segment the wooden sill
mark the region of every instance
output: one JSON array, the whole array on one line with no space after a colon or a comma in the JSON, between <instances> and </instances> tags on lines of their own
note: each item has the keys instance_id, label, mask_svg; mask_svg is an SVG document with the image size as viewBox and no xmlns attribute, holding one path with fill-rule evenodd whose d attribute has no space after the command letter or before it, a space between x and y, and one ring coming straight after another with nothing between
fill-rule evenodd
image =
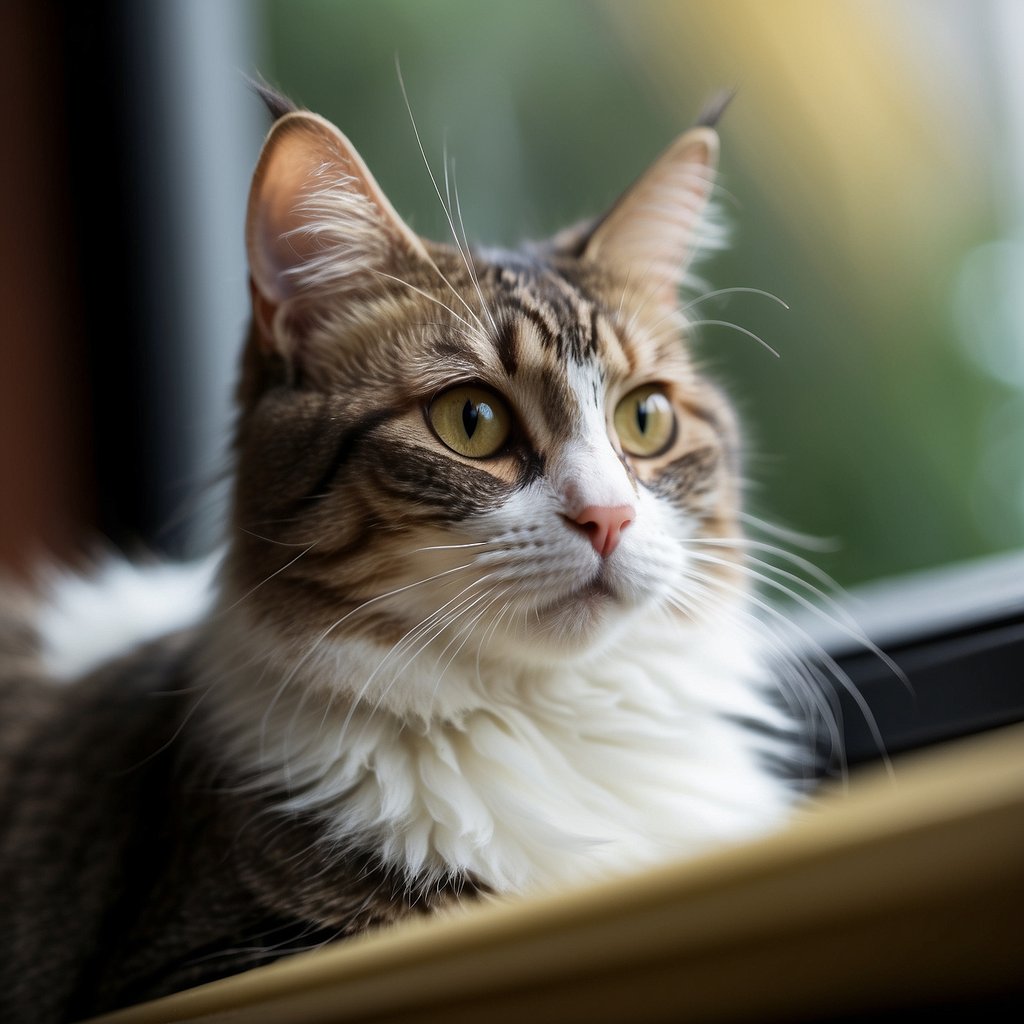
<instances>
[{"instance_id":1,"label":"wooden sill","mask_svg":"<svg viewBox=\"0 0 1024 1024\"><path fill-rule=\"evenodd\" d=\"M560 1022L837 1020L861 1013L901 1012L949 1003L1024 1001L1024 928L1024 726L1016 726L899 757L892 777L878 767L863 770L846 789L832 788L787 830L752 843L619 881L543 898L474 907L451 917L409 923L96 1019L111 1024L153 1024L167 1021L324 1022Z\"/></svg>"}]
</instances>

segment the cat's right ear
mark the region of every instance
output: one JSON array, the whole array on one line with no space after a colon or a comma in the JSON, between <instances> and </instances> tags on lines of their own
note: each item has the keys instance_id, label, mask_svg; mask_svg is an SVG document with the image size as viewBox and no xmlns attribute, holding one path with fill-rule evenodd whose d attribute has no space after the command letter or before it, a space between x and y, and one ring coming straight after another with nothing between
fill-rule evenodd
<instances>
[{"instance_id":1,"label":"cat's right ear","mask_svg":"<svg viewBox=\"0 0 1024 1024\"><path fill-rule=\"evenodd\" d=\"M279 119L270 131L258 161L249 196L246 233L254 316L261 346L287 355L295 331L289 328L289 310L309 315L327 296L372 287L379 274L394 266L397 257L427 257L421 240L403 222L348 139L323 117L304 111L294 111Z\"/></svg>"}]
</instances>

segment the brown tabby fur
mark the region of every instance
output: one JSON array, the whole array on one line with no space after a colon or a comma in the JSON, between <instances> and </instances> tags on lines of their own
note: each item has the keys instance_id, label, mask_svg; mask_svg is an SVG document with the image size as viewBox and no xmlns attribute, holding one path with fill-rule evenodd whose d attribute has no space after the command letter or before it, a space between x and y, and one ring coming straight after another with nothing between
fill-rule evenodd
<instances>
[{"instance_id":1,"label":"brown tabby fur","mask_svg":"<svg viewBox=\"0 0 1024 1024\"><path fill-rule=\"evenodd\" d=\"M393 271L401 281L382 280L374 300L345 306L345 347L334 343L334 326L307 335L300 364L306 387L272 390L294 368L265 359L257 332L249 340L242 383L234 543L230 564L233 584L261 617L286 631L300 623L304 635L314 635L372 594L406 582L409 531L442 525L502 503L516 486L543 470L530 453L554 448L577 414L576 400L564 385L559 368L567 348L595 351L611 379L648 375L671 381L687 416L681 420L682 436L666 456L631 463L626 469L658 493L678 496L678 503L700 519L705 537L738 536L736 423L725 399L695 371L679 335L645 286L590 271L563 257L480 262L473 281L460 257L447 247L430 246L433 263L460 294L474 295L477 284L500 329L491 337L462 339L460 322L436 302L454 304L433 269L412 265ZM437 390L439 364L445 375L503 381L504 392L532 405L530 443L484 463L447 452L442 457L420 443L423 400ZM414 623L377 614L343 622L334 635L352 632L395 643ZM315 546L285 572L278 572L315 538ZM378 345L381 319L389 324L388 346ZM258 400L271 390L273 401Z\"/></svg>"},{"instance_id":2,"label":"brown tabby fur","mask_svg":"<svg viewBox=\"0 0 1024 1024\"><path fill-rule=\"evenodd\" d=\"M336 303L313 290L292 303L277 336L270 338L257 317L243 358L233 527L224 578L228 600L244 600L252 622L299 649L351 607L405 580L410 534L418 540L461 518L501 503L513 489L544 471L542 451L556 447L577 410L559 371L568 354L599 354L610 382L652 376L670 387L683 432L667 455L626 466L634 487L643 484L691 512L705 537L737 536L736 432L727 403L694 371L669 304L643 280L575 260L586 234L566 234L552 247L516 255L474 254L471 270L453 247L424 243L435 267L394 252L389 276L356 281ZM185 632L142 647L65 688L46 680L29 618L13 609L0 617L0 930L0 1020L44 1022L79 1018L239 971L287 953L435 909L477 889L470 878L421 885L390 876L376 865L372 850L342 852L321 844L314 821L272 812L276 794L249 787L221 760L219 734L232 703L204 702L195 687L202 634ZM528 412L531 435L484 465L424 442L423 402L456 375L497 382ZM337 630L392 644L410 628L382 610L347 621ZM469 335L456 291L493 316L489 329Z\"/></svg>"}]
</instances>

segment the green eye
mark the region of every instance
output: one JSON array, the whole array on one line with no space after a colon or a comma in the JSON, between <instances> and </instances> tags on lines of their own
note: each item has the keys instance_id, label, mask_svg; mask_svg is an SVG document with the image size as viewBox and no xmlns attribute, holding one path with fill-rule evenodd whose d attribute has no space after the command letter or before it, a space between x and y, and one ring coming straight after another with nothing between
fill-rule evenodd
<instances>
[{"instance_id":1,"label":"green eye","mask_svg":"<svg viewBox=\"0 0 1024 1024\"><path fill-rule=\"evenodd\" d=\"M512 422L509 410L503 399L494 393L477 386L466 385L453 388L434 399L428 410L428 417L435 432L443 443L458 454L472 458L485 458L496 454L504 445L510 435Z\"/></svg>"},{"instance_id":2,"label":"green eye","mask_svg":"<svg viewBox=\"0 0 1024 1024\"><path fill-rule=\"evenodd\" d=\"M650 457L662 454L671 444L675 436L675 416L671 403L660 385L644 385L633 390L619 402L614 414L614 425L624 451L635 456Z\"/></svg>"}]
</instances>

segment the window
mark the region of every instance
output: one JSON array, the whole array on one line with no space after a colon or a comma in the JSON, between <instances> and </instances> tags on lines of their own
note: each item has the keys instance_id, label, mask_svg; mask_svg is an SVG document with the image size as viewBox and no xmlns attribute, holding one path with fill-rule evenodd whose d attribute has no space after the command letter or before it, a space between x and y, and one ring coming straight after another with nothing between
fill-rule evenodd
<instances>
[{"instance_id":1,"label":"window","mask_svg":"<svg viewBox=\"0 0 1024 1024\"><path fill-rule=\"evenodd\" d=\"M927 2L735 3L550 4L532 0L504 9L458 0L442 6L392 0L366 6L304 0L187 3L119 4L52 15L63 71L74 293L62 365L79 419L64 430L80 448L91 437L93 458L66 459L82 475L74 506L82 523L129 547L138 541L177 554L213 544L224 497L206 486L223 465L235 362L247 313L242 223L248 179L266 121L242 74L257 71L349 132L401 212L424 234L445 238L447 226L418 154L395 69L396 53L420 132L435 168L450 154L468 233L485 244L539 236L606 205L724 84L739 89L724 119L720 206L732 229L732 245L702 268L713 289L761 289L789 305L746 290L695 299L701 358L737 399L748 436L749 505L753 515L832 542L807 556L847 587L1014 551L1024 546L1024 108L1024 82L1016 60L1024 16L1013 0ZM898 590L884 602L900 652L951 639L1019 651L1004 629L1018 612L987 612L988 571L1016 580L1019 562L1010 559L920 585L958 596L959 619L911 617L919 601ZM999 699L974 679L981 663L972 655L960 670L947 663L939 675L984 706L963 709L945 688L940 702L957 721L912 742L950 734L1021 713L1012 670L999 661ZM834 644L880 716L900 702L898 682L878 659ZM782 354L778 360L743 332L753 331ZM878 594L860 595L868 619Z\"/></svg>"}]
</instances>

